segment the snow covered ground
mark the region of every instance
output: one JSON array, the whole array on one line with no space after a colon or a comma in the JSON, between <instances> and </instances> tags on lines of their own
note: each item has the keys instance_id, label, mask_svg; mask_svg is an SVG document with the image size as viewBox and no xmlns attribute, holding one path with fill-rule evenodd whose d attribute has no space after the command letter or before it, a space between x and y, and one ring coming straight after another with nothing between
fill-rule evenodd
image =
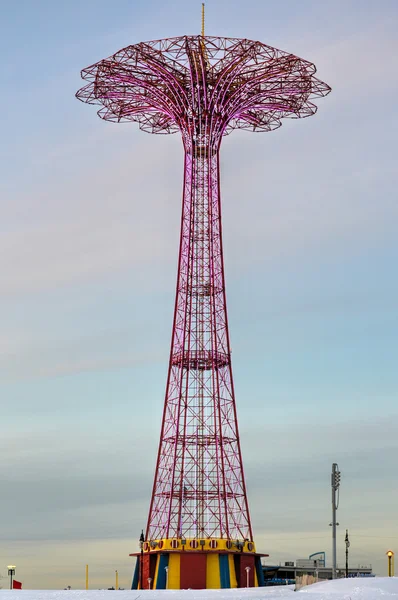
<instances>
[{"instance_id":1,"label":"snow covered ground","mask_svg":"<svg viewBox=\"0 0 398 600\"><path fill-rule=\"evenodd\" d=\"M282 600L286 599L299 600L398 600L398 578L385 578L377 577L366 579L352 579L321 582L304 588L297 592L290 586L245 589L223 590L149 591L122 591L92 590L88 591L76 590L66 591L12 590L0 590L0 600L43 600L166 600Z\"/></svg>"}]
</instances>

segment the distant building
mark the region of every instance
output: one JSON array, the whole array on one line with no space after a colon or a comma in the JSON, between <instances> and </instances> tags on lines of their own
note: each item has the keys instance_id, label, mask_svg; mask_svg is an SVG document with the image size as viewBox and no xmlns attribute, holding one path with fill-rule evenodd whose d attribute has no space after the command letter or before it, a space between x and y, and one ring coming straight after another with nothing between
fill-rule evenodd
<instances>
[{"instance_id":1,"label":"distant building","mask_svg":"<svg viewBox=\"0 0 398 600\"><path fill-rule=\"evenodd\" d=\"M320 580L325 580L332 579L332 567L326 567L325 553L317 553L306 559L298 559L295 561L289 561L276 566L270 565L262 565L265 583L266 586L289 584L294 584L297 577L304 575L311 575ZM351 567L347 570L349 578L358 577L374 577L371 565ZM337 578L344 578L346 575L345 567L337 566Z\"/></svg>"}]
</instances>

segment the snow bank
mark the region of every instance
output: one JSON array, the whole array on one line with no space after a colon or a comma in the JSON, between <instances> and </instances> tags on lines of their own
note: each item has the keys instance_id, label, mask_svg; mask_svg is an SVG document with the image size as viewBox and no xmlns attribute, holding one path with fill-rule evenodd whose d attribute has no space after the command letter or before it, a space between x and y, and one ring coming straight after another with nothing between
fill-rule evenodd
<instances>
[{"instance_id":1,"label":"snow bank","mask_svg":"<svg viewBox=\"0 0 398 600\"><path fill-rule=\"evenodd\" d=\"M388 578L377 577L373 578L352 578L321 582L306 587L300 590L297 594L308 595L308 600L387 600L398 599L398 578Z\"/></svg>"},{"instance_id":2,"label":"snow bank","mask_svg":"<svg viewBox=\"0 0 398 600\"><path fill-rule=\"evenodd\" d=\"M92 590L87 591L75 590L66 591L12 590L0 590L0 600L282 600L287 598L295 600L293 586L279 586L275 587L223 590L160 590L156 591L146 590L116 591L100 590L96 591ZM317 600L313 596L310 600Z\"/></svg>"},{"instance_id":3,"label":"snow bank","mask_svg":"<svg viewBox=\"0 0 398 600\"><path fill-rule=\"evenodd\" d=\"M128 590L122 591L92 590L88 591L76 590L65 591L13 590L0 590L0 600L307 600L338 600L398 600L398 578L383 578L378 577L366 579L356 578L322 582L306 587L295 593L292 586L226 590L147 591L132 591Z\"/></svg>"}]
</instances>

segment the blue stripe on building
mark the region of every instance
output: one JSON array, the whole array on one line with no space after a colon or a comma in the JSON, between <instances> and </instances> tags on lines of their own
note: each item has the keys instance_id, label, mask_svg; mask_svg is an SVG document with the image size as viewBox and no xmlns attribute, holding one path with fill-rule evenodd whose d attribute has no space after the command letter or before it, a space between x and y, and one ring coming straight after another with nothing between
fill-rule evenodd
<instances>
[{"instance_id":1,"label":"blue stripe on building","mask_svg":"<svg viewBox=\"0 0 398 600\"><path fill-rule=\"evenodd\" d=\"M161 554L159 558L159 565L157 578L156 585L156 589L166 589L167 578L166 567L168 567L169 559L169 555L167 554Z\"/></svg>"},{"instance_id":2,"label":"blue stripe on building","mask_svg":"<svg viewBox=\"0 0 398 600\"><path fill-rule=\"evenodd\" d=\"M263 568L261 563L261 559L258 555L255 558L255 565L258 582L258 587L263 587L265 584Z\"/></svg>"},{"instance_id":3,"label":"blue stripe on building","mask_svg":"<svg viewBox=\"0 0 398 600\"><path fill-rule=\"evenodd\" d=\"M131 589L135 589L134 590L138 589L139 577L139 557L137 557L136 562L134 573L132 581Z\"/></svg>"},{"instance_id":4,"label":"blue stripe on building","mask_svg":"<svg viewBox=\"0 0 398 600\"><path fill-rule=\"evenodd\" d=\"M222 589L230 588L230 577L229 560L229 556L226 554L219 554L220 576L220 585Z\"/></svg>"}]
</instances>

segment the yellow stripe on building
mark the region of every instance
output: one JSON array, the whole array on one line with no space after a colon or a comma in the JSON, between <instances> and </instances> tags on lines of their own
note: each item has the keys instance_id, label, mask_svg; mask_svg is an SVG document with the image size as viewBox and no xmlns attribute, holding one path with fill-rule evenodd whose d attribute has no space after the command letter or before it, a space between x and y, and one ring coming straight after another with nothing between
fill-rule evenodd
<instances>
[{"instance_id":1,"label":"yellow stripe on building","mask_svg":"<svg viewBox=\"0 0 398 600\"><path fill-rule=\"evenodd\" d=\"M229 554L228 558L229 562L230 580L230 587L233 588L237 588L237 580L235 570L234 558L233 554Z\"/></svg>"},{"instance_id":2,"label":"yellow stripe on building","mask_svg":"<svg viewBox=\"0 0 398 600\"><path fill-rule=\"evenodd\" d=\"M157 558L156 562L155 577L154 575L153 589L156 589L157 585L158 576L160 559L160 555L159 555L155 558Z\"/></svg>"},{"instance_id":3,"label":"yellow stripe on building","mask_svg":"<svg viewBox=\"0 0 398 600\"><path fill-rule=\"evenodd\" d=\"M220 589L221 585L220 578L220 571L219 554L213 554L209 553L207 556L206 573L206 589Z\"/></svg>"},{"instance_id":4,"label":"yellow stripe on building","mask_svg":"<svg viewBox=\"0 0 398 600\"><path fill-rule=\"evenodd\" d=\"M169 557L168 572L168 582L167 589L180 589L180 553L170 553Z\"/></svg>"}]
</instances>

